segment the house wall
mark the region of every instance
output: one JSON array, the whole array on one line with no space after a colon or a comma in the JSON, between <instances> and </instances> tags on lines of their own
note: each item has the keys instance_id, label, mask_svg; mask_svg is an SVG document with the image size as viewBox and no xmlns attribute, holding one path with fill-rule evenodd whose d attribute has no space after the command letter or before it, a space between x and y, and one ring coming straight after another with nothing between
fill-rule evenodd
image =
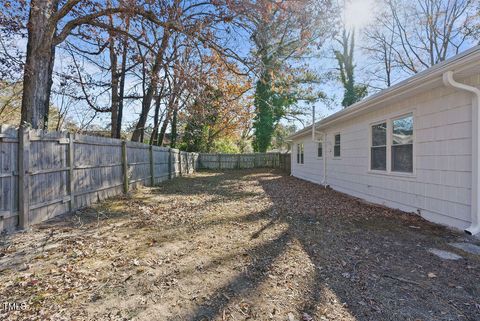
<instances>
[{"instance_id":1,"label":"house wall","mask_svg":"<svg viewBox=\"0 0 480 321\"><path fill-rule=\"evenodd\" d=\"M467 228L471 220L470 207L471 203L472 169L472 94L450 88L440 87L409 98L397 103L380 106L373 111L351 119L336 123L328 128L321 128L327 135L324 147L324 156L327 162L327 184L336 190L376 203L410 212L420 213L423 217L431 221L461 229ZM370 124L412 112L414 116L414 174L400 175L392 173L376 173L369 171L370 137ZM316 158L316 144L311 142L311 133L293 140L292 165L292 175L300 178L318 183L323 183L323 161ZM305 164L296 164L296 147L299 142L305 143ZM333 158L334 134L341 133L341 158ZM480 87L480 75L462 80L462 82Z\"/></svg>"},{"instance_id":2,"label":"house wall","mask_svg":"<svg viewBox=\"0 0 480 321\"><path fill-rule=\"evenodd\" d=\"M291 172L293 176L309 181L319 184L323 184L323 158L317 157L317 149L318 143L312 141L311 134L310 136L306 136L299 140L295 140L295 145L292 150ZM302 143L304 144L304 164L297 163L297 145ZM325 155L325 147L323 152Z\"/></svg>"}]
</instances>

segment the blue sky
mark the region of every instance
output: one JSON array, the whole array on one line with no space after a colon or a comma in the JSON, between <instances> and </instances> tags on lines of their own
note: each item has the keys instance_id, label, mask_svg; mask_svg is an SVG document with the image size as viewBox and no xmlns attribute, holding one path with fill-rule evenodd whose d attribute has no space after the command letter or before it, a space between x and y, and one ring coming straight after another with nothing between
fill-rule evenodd
<instances>
[{"instance_id":1,"label":"blue sky","mask_svg":"<svg viewBox=\"0 0 480 321\"><path fill-rule=\"evenodd\" d=\"M372 22L378 12L378 6L379 0L338 0L341 6L345 6L342 17L347 28L355 28L357 36L356 40L355 61L357 65L356 74L356 78L357 82L364 82L368 80L368 76L365 71L372 67L368 57L361 48L363 44L363 40L361 36L362 29ZM316 103L316 120L327 116L341 109L340 103L343 95L343 88L341 84L338 80L331 80L318 87L334 100L328 106L322 102ZM330 72L336 72L337 62L334 58L333 53L333 48L337 45L332 41L324 45L320 54L320 58L310 59L308 62L311 68L319 74L324 74ZM246 32L240 30L238 34L224 34L230 38L230 43L236 52L243 56L247 56L251 48L251 44ZM124 126L136 121L141 104L140 100L127 102L124 117ZM57 52L57 56L55 68L58 72L63 72L66 66L70 64L72 60L61 48ZM86 72L104 79L108 81L109 76L108 72L101 73L97 67L83 59L82 64ZM311 121L311 107L306 109L307 116L303 117L304 122L294 121L293 123L300 129L304 125L308 125ZM105 126L109 121L110 116L107 112L103 114L99 114L93 123ZM87 108L77 108L81 110L71 115L73 119L82 117L89 113L93 112ZM97 102L102 105L108 105L110 96L106 94ZM26 46L26 39L17 40L17 46L23 48ZM135 83L134 79L129 79L127 86L133 86ZM61 102L58 98L52 102L58 106ZM77 41L72 36L68 40ZM405 76L399 76L397 80L401 80ZM76 104L83 104L79 102Z\"/></svg>"}]
</instances>

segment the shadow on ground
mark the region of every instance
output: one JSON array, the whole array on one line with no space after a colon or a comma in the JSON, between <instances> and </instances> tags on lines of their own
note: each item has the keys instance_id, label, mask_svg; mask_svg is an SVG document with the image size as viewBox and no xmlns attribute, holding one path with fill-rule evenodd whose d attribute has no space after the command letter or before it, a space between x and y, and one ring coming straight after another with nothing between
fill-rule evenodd
<instances>
[{"instance_id":1,"label":"shadow on ground","mask_svg":"<svg viewBox=\"0 0 480 321\"><path fill-rule=\"evenodd\" d=\"M476 320L480 312L479 258L448 246L448 242L465 237L460 234L427 222L416 216L368 204L334 191L269 170L243 170L218 173L204 172L170 181L153 188L139 190L130 197L112 200L71 217L40 225L30 235L18 234L3 239L0 279L0 296L7 296L13 300L26 300L31 310L7 315L13 320L40 313L47 319L59 316L80 320L347 320ZM463 256L459 261L443 260L429 253L430 248L449 250Z\"/></svg>"}]
</instances>

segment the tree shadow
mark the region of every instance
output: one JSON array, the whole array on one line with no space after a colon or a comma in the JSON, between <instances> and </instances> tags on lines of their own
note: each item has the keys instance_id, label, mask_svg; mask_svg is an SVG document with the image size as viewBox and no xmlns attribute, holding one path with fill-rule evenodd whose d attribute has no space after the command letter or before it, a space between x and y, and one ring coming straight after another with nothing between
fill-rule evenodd
<instances>
[{"instance_id":1,"label":"tree shadow","mask_svg":"<svg viewBox=\"0 0 480 321\"><path fill-rule=\"evenodd\" d=\"M480 288L471 278L480 271L479 266L473 267L466 262L443 261L427 253L428 248L441 246L455 234L419 218L402 212L364 203L354 198L317 185L286 176L278 176L279 172L270 172L257 180L272 202L273 217L264 213L258 216L246 216L246 221L269 218L268 222L251 234L251 240L257 239L267 230L280 223L289 227L277 239L266 242L252 249L252 254L264 259L248 267L247 272L239 275L226 285L216 290L210 300L179 320L211 320L219 316L230 301L220 294L225 293L234 293L231 299L246 298L256 291L265 278L274 261L287 250L287 243L297 240L315 268L302 303L296 307L299 314L304 312L318 320L326 313L332 315L337 319L374 320L454 320L458 319L475 320L478 313L478 296ZM329 311L328 292L340 301L343 311ZM435 277L428 277L429 273L434 273ZM327 307L325 312L319 307Z\"/></svg>"}]
</instances>

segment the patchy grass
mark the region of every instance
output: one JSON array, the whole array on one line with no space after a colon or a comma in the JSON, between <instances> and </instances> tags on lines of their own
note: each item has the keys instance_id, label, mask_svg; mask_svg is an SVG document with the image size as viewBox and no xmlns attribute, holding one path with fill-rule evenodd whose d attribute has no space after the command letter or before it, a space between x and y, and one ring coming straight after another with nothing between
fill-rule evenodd
<instances>
[{"instance_id":1,"label":"patchy grass","mask_svg":"<svg viewBox=\"0 0 480 321\"><path fill-rule=\"evenodd\" d=\"M480 313L480 258L449 247L446 243L464 236L405 213L363 203L340 193L272 171L233 171L222 173L205 172L167 182L155 188L143 188L130 196L111 200L94 207L36 226L31 233L19 233L3 237L0 242L0 301L26 303L26 310L12 312L0 311L0 318L14 320L307 320L477 320ZM429 253L430 248L444 249L463 255L463 260L445 261Z\"/></svg>"}]
</instances>

